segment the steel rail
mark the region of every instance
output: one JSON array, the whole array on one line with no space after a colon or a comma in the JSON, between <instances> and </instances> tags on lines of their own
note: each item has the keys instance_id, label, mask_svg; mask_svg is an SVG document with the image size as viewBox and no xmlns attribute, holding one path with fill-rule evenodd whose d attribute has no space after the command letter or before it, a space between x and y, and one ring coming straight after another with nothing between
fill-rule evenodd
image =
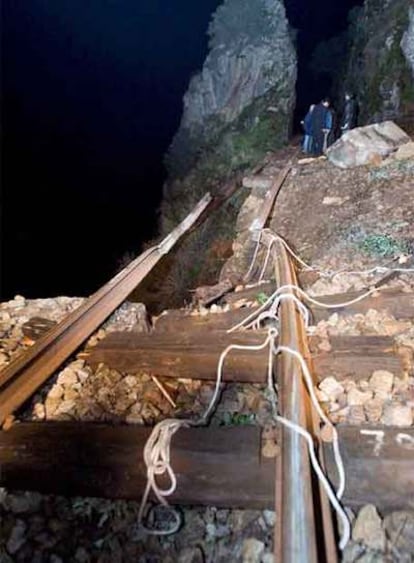
<instances>
[{"instance_id":1,"label":"steel rail","mask_svg":"<svg viewBox=\"0 0 414 563\"><path fill-rule=\"evenodd\" d=\"M29 398L54 372L98 327L128 296L153 268L164 255L168 253L181 236L188 231L210 204L212 197L208 192L181 223L160 243L144 252L90 297L83 304L37 341L35 345L16 359L0 372L0 424Z\"/></svg>"},{"instance_id":2,"label":"steel rail","mask_svg":"<svg viewBox=\"0 0 414 563\"><path fill-rule=\"evenodd\" d=\"M289 164L284 168L283 168L269 190L266 194L266 197L262 205L258 216L254 220L249 229L253 234L253 240L257 240L260 233L265 226L274 205L276 199L291 169L291 164Z\"/></svg>"},{"instance_id":3,"label":"steel rail","mask_svg":"<svg viewBox=\"0 0 414 563\"><path fill-rule=\"evenodd\" d=\"M281 454L277 461L276 478L276 509L277 519L275 533L275 558L278 563L334 563L338 560L330 508L325 494L317 483L313 485L310 460L305 440L297 433L283 426L281 430ZM276 366L279 395L279 407L282 416L305 428L317 439L318 426L308 393L304 385L300 366L296 358L284 352L278 356ZM279 344L297 350L308 362L310 356L304 323L293 300L281 300L279 312ZM295 269L283 244L277 239L273 248L277 286L297 284Z\"/></svg>"}]
</instances>

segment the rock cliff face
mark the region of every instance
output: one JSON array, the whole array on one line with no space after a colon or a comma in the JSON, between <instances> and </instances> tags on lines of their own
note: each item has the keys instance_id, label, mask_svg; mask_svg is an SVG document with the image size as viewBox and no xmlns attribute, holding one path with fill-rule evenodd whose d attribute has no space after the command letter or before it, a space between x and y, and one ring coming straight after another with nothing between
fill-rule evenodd
<instances>
[{"instance_id":1,"label":"rock cliff face","mask_svg":"<svg viewBox=\"0 0 414 563\"><path fill-rule=\"evenodd\" d=\"M360 106L360 123L365 124L391 119L412 130L414 115L414 7L411 0L366 0L350 31L351 43L344 87L353 90L357 95Z\"/></svg>"},{"instance_id":2,"label":"rock cliff face","mask_svg":"<svg viewBox=\"0 0 414 563\"><path fill-rule=\"evenodd\" d=\"M167 163L170 175L167 192L183 191L179 182L174 185L171 180L184 177L196 168L200 171L200 180L203 185L204 176L219 179L231 171L257 161L266 151L282 145L288 137L295 100L296 56L289 32L284 6L282 0L225 0L213 15L209 28L210 50L201 72L192 78L184 98L184 108L180 126L167 155Z\"/></svg>"},{"instance_id":3,"label":"rock cliff face","mask_svg":"<svg viewBox=\"0 0 414 563\"><path fill-rule=\"evenodd\" d=\"M168 179L165 185L160 213L160 232L166 236L208 190L214 195L222 191L228 182L232 183L239 172L255 167L269 151L275 150L288 140L295 102L296 56L282 0L225 0L213 15L209 28L210 50L201 72L192 78L184 98L184 107L181 123L166 157ZM247 195L245 188L239 188L226 203L193 232L187 235L171 255L166 257L156 273L150 275L135 293L134 298L144 302L152 309L157 310L161 304L181 305L184 299L192 298L187 289L216 282L224 260L230 255L237 213Z\"/></svg>"},{"instance_id":4,"label":"rock cliff face","mask_svg":"<svg viewBox=\"0 0 414 563\"><path fill-rule=\"evenodd\" d=\"M401 48L403 52L405 57L411 68L412 75L414 76L414 3L409 9L409 24L407 30L404 32L401 43Z\"/></svg>"}]
</instances>

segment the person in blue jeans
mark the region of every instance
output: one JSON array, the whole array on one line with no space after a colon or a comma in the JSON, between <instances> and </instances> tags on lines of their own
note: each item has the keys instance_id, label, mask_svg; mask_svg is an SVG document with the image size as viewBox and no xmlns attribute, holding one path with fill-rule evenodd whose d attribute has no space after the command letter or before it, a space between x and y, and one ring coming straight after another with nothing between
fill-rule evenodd
<instances>
[{"instance_id":1,"label":"person in blue jeans","mask_svg":"<svg viewBox=\"0 0 414 563\"><path fill-rule=\"evenodd\" d=\"M301 122L304 130L304 137L302 143L302 151L307 154L312 153L312 113L316 105L312 104L309 109L305 117Z\"/></svg>"},{"instance_id":2,"label":"person in blue jeans","mask_svg":"<svg viewBox=\"0 0 414 563\"><path fill-rule=\"evenodd\" d=\"M330 101L328 98L324 98L319 104L317 104L312 112L311 119L311 127L313 140L312 155L319 156L325 152L330 140L333 126L333 116L331 110L329 109L330 105Z\"/></svg>"}]
</instances>

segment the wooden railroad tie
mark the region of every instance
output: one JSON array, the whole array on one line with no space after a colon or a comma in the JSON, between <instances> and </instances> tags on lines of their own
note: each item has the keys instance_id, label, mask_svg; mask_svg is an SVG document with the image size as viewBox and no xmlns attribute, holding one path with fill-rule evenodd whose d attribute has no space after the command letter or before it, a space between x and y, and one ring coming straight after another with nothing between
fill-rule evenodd
<instances>
[{"instance_id":1,"label":"wooden railroad tie","mask_svg":"<svg viewBox=\"0 0 414 563\"><path fill-rule=\"evenodd\" d=\"M143 450L152 428L137 426L113 426L89 423L59 422L15 424L9 431L0 431L0 457L1 461L0 485L12 490L34 490L46 493L104 497L109 498L140 499L146 485L146 468L143 458ZM261 433L259 428L251 426L237 427L183 428L172 439L171 462L178 481L177 489L168 500L176 504L191 504L253 508L274 508L274 460L261 457ZM162 486L170 486L161 475L157 480Z\"/></svg>"},{"instance_id":2,"label":"wooden railroad tie","mask_svg":"<svg viewBox=\"0 0 414 563\"><path fill-rule=\"evenodd\" d=\"M0 456L1 460L0 485L10 490L34 490L49 494L93 496L116 499L120 498L140 500L146 483L146 470L143 460L143 449L152 428L136 426L113 426L93 423L43 422L15 424L9 431L0 431ZM261 429L251 426L182 429L173 437L171 453L172 465L178 481L177 489L170 499L173 504L192 504L261 509L274 507L274 460L261 457ZM347 480L344 498L345 504L357 507L373 501L381 510L392 510L414 505L407 492L414 490L414 428L339 426L338 431ZM330 443L324 443L324 449L329 478L336 483L336 469ZM366 429L375 432L365 434Z\"/></svg>"},{"instance_id":3,"label":"wooden railroad tie","mask_svg":"<svg viewBox=\"0 0 414 563\"><path fill-rule=\"evenodd\" d=\"M211 322L207 321L205 327L201 328L202 323L198 317L190 317L185 321L176 325L179 329L175 334L156 331L150 335L134 333L118 332L111 333L96 346L88 349L82 356L88 363L94 366L103 363L109 367L125 373L134 373L145 370L159 376L191 379L216 380L217 364L223 350L231 344L257 345L263 342L266 337L266 331L248 331L228 334L224 329L213 330L215 318L221 326L223 315L211 315ZM319 380L332 375L340 380L350 375L356 379L367 378L376 370L385 369L398 375L403 372L402 360L394 351L393 338L386 336L339 336L331 338L332 351L320 353L314 345L313 362L314 370ZM223 372L223 380L229 382L245 382L266 384L268 360L266 351L235 350L229 354L225 360ZM311 345L316 340L311 339Z\"/></svg>"}]
</instances>

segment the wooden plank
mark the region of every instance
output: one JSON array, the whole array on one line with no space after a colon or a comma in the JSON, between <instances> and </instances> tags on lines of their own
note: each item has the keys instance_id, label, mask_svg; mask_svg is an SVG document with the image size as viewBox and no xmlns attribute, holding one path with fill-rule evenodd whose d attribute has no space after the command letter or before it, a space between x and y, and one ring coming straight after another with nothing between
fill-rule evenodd
<instances>
[{"instance_id":1,"label":"wooden plank","mask_svg":"<svg viewBox=\"0 0 414 563\"><path fill-rule=\"evenodd\" d=\"M356 380L367 378L377 369L386 369L398 375L402 372L403 368L400 357L396 355L394 340L391 336L363 335L355 336L342 335L329 337L332 348L331 352L323 352L317 351L317 339L312 339L313 364L318 380L322 380L326 377L333 376L340 380L350 376Z\"/></svg>"},{"instance_id":2,"label":"wooden plank","mask_svg":"<svg viewBox=\"0 0 414 563\"><path fill-rule=\"evenodd\" d=\"M324 354L316 357L313 362L314 368L319 382L329 376L334 376L337 380L342 380L347 377L351 377L356 380L364 379L368 379L374 371L382 369L389 371L398 376L403 372L401 359L397 356L386 354L374 356L355 355L351 357L347 354L332 352L334 353Z\"/></svg>"},{"instance_id":3,"label":"wooden plank","mask_svg":"<svg viewBox=\"0 0 414 563\"><path fill-rule=\"evenodd\" d=\"M414 428L379 427L367 426L338 426L340 448L344 460L346 477L346 487L342 503L356 508L369 503L375 504L382 511L396 510L406 508L414 509ZM331 444L324 444L329 476L336 485L337 479Z\"/></svg>"},{"instance_id":4,"label":"wooden plank","mask_svg":"<svg viewBox=\"0 0 414 563\"><path fill-rule=\"evenodd\" d=\"M10 430L0 432L0 455L1 461L0 484L10 490L35 490L44 493L91 496L111 498L140 499L146 483L146 470L143 460L143 448L150 432L149 428L134 426L123 426L113 427L101 424L63 422L49 423L23 423L14 425ZM271 508L274 501L274 462L261 457L261 437L259 428L251 426L242 427L181 429L172 439L172 465L177 477L177 490L170 498L172 503L210 505L228 507ZM160 484L167 484L160 478Z\"/></svg>"},{"instance_id":5,"label":"wooden plank","mask_svg":"<svg viewBox=\"0 0 414 563\"><path fill-rule=\"evenodd\" d=\"M333 349L337 351L351 352L356 351L361 354L363 353L370 354L381 351L386 352L395 352L395 343L394 338L388 335L345 335L333 335L329 337L329 340Z\"/></svg>"},{"instance_id":6,"label":"wooden plank","mask_svg":"<svg viewBox=\"0 0 414 563\"><path fill-rule=\"evenodd\" d=\"M90 365L104 363L110 367L126 373L134 373L144 369L156 375L168 377L215 380L218 362L223 350L231 344L256 345L264 341L267 333L262 331L256 332L251 331L232 334L228 334L224 331L206 332L202 334L183 332L178 324L175 333L146 335L130 333L111 333L96 346L88 350L82 355ZM253 382L265 382L267 370L267 350L256 351L236 350L229 353L225 361L223 373L224 381Z\"/></svg>"},{"instance_id":7,"label":"wooden plank","mask_svg":"<svg viewBox=\"0 0 414 563\"><path fill-rule=\"evenodd\" d=\"M343 316L353 315L359 313L365 314L370 309L375 309L387 312L398 319L412 319L414 316L414 293L408 293L395 289L385 289L380 292L374 297L370 296L354 304L347 307L340 307L332 309L326 309L313 305L309 307L312 313L312 319L315 324L322 320L328 319L333 313L337 313ZM231 305L244 299L247 302L256 300L258 295L262 293L269 296L275 291L276 287L274 282L269 282L235 292L231 292L223 297L223 301ZM347 292L345 293L316 297L318 300L327 304L332 304L350 301L364 292ZM246 311L247 316L247 309L241 309L241 311ZM251 312L255 309L251 307ZM229 313L221 313L225 315Z\"/></svg>"},{"instance_id":8,"label":"wooden plank","mask_svg":"<svg viewBox=\"0 0 414 563\"><path fill-rule=\"evenodd\" d=\"M221 298L222 296L231 291L234 287L233 283L228 279L218 283L213 286L201 286L196 288L193 299L197 303L203 306L207 306Z\"/></svg>"},{"instance_id":9,"label":"wooden plank","mask_svg":"<svg viewBox=\"0 0 414 563\"><path fill-rule=\"evenodd\" d=\"M373 371L383 369L390 371L397 375L402 374L403 368L401 359L395 352L394 338L387 336L348 336L344 335L329 338L332 348L331 352L315 352L316 340L313 341L313 366L318 379L321 380L329 376L333 376L340 380L351 375L355 379L369 378Z\"/></svg>"},{"instance_id":10,"label":"wooden plank","mask_svg":"<svg viewBox=\"0 0 414 563\"><path fill-rule=\"evenodd\" d=\"M255 332L251 331L228 334L222 330L214 330L216 318L223 316L218 314L196 317L190 317L181 323L172 322L167 328L177 327L175 332L155 332L151 335L116 332L110 334L95 347L89 349L82 355L91 366L103 363L122 372L131 373L146 370L158 375L166 377L215 380L218 361L221 353L231 343L254 345L262 343L266 335L265 331ZM317 339L311 339L313 354L313 365L317 378L321 380L329 376L334 376L339 379L350 376L356 379L367 378L377 369L386 369L399 376L403 369L401 358L394 353L393 338L386 336L339 336L331 338L332 351L328 352L318 352L316 346ZM238 350L230 353L224 364L224 381L262 383L266 382L267 356L266 351L251 352Z\"/></svg>"},{"instance_id":11,"label":"wooden plank","mask_svg":"<svg viewBox=\"0 0 414 563\"><path fill-rule=\"evenodd\" d=\"M328 318L331 315L336 312L342 315L347 316L359 313L365 314L369 309L373 309L386 311L398 319L412 319L414 316L414 293L407 293L397 289L385 289L378 292L377 296L369 296L362 300L350 306L331 309L326 309L313 305L311 307L313 319L315 323ZM341 294L336 294L328 296L318 296L317 299L322 302L328 304L334 304L349 301L365 293L361 291L356 292L349 292Z\"/></svg>"},{"instance_id":12,"label":"wooden plank","mask_svg":"<svg viewBox=\"0 0 414 563\"><path fill-rule=\"evenodd\" d=\"M24 323L21 328L23 335L32 340L35 341L45 334L55 326L56 326L57 322L52 320L37 316L34 316Z\"/></svg>"},{"instance_id":13,"label":"wooden plank","mask_svg":"<svg viewBox=\"0 0 414 563\"><path fill-rule=\"evenodd\" d=\"M202 332L206 334L212 331L226 331L242 321L255 311L259 307L251 308L244 307L214 314L210 313L205 315L192 315L185 311L179 310L170 310L158 317L154 325L154 330L156 334L165 333L177 334L177 330L192 334Z\"/></svg>"},{"instance_id":14,"label":"wooden plank","mask_svg":"<svg viewBox=\"0 0 414 563\"><path fill-rule=\"evenodd\" d=\"M235 325L258 309L259 305L253 307L245 308L245 307L215 314L199 315L191 315L188 311L180 310L170 310L159 316L155 323L155 332L176 332L179 323L180 330L190 331L215 330L225 330ZM359 313L365 313L370 309L374 308L387 311L398 319L410 319L414 317L414 294L392 290L388 290L377 297L369 297L347 308L329 309L329 310L314 306L310 308L315 323L328 318L336 312L343 316ZM255 301L259 294L271 295L275 290L275 286L272 282L228 294L223 298L226 303L233 304L242 300L248 302ZM356 297L359 293L353 292L349 293L318 297L322 302L331 303L348 301Z\"/></svg>"}]
</instances>

